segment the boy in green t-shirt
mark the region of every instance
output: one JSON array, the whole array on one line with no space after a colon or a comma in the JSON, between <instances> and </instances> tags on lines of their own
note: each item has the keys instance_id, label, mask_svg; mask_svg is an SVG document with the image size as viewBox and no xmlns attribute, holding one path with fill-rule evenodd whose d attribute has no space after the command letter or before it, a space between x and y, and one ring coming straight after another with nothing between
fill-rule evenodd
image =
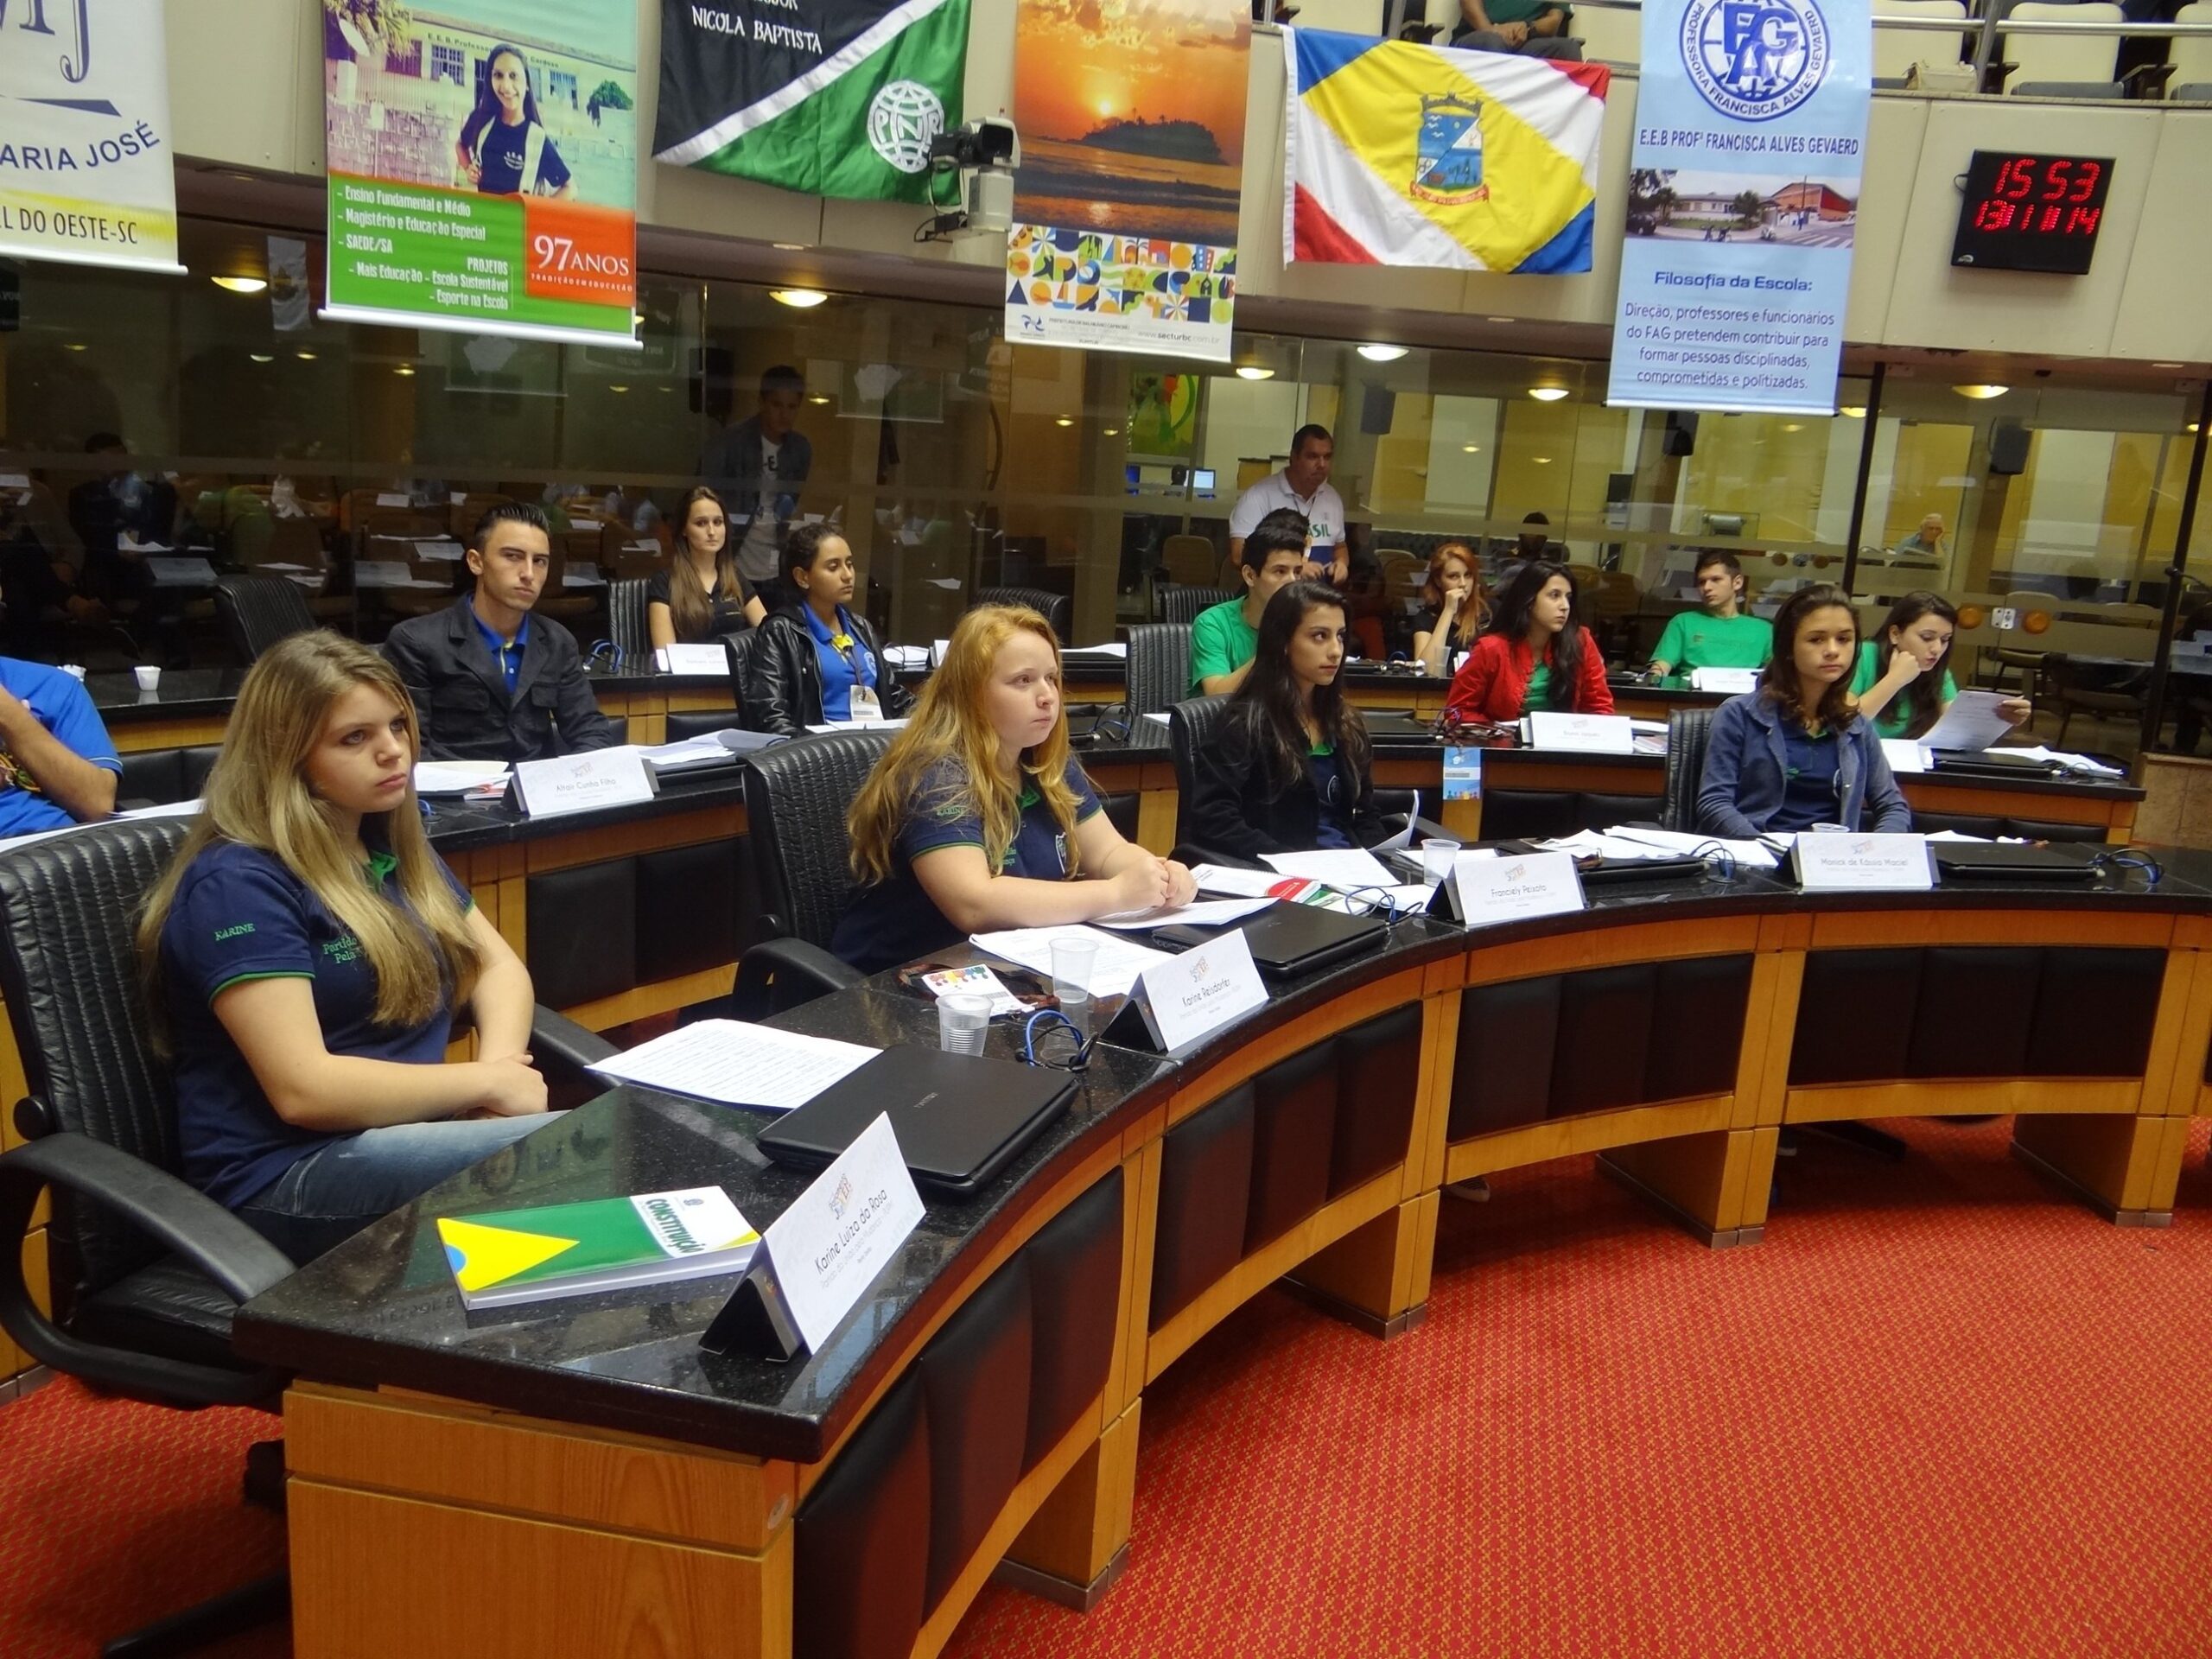
<instances>
[{"instance_id":1,"label":"boy in green t-shirt","mask_svg":"<svg viewBox=\"0 0 2212 1659\"><path fill-rule=\"evenodd\" d=\"M1761 668L1769 661L1772 648L1772 627L1768 621L1743 611L1746 582L1737 556L1726 550L1707 549L1698 555L1693 575L1702 602L1700 611L1678 613L1666 626L1651 664L1652 671L1660 675L1702 668Z\"/></svg>"},{"instance_id":2,"label":"boy in green t-shirt","mask_svg":"<svg viewBox=\"0 0 2212 1659\"><path fill-rule=\"evenodd\" d=\"M1275 592L1305 574L1306 529L1300 516L1283 510L1266 516L1242 543L1240 569L1248 590L1243 599L1227 601L1200 613L1192 626L1191 688L1192 696L1225 695L1242 685L1255 652L1257 620Z\"/></svg>"}]
</instances>

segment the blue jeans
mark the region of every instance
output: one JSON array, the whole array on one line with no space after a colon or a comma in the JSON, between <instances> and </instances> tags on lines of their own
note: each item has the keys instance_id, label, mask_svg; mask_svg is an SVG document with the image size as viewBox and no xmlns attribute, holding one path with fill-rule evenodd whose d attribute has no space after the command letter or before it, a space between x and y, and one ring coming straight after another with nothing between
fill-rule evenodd
<instances>
[{"instance_id":1,"label":"blue jeans","mask_svg":"<svg viewBox=\"0 0 2212 1659\"><path fill-rule=\"evenodd\" d=\"M305 1264L374 1221L404 1206L442 1182L559 1119L553 1115L430 1122L375 1128L327 1141L300 1159L273 1182L236 1207L236 1214L297 1263Z\"/></svg>"}]
</instances>

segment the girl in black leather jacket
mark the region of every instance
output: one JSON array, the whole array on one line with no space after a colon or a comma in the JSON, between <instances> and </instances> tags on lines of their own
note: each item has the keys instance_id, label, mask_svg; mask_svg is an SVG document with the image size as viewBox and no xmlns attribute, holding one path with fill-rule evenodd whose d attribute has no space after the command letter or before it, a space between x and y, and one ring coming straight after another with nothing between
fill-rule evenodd
<instances>
[{"instance_id":1,"label":"girl in black leather jacket","mask_svg":"<svg viewBox=\"0 0 2212 1659\"><path fill-rule=\"evenodd\" d=\"M781 569L801 603L773 613L760 627L746 675L742 702L748 724L757 731L798 736L810 725L870 717L904 718L913 703L867 621L849 609L856 582L850 548L834 527L816 523L798 527L786 540Z\"/></svg>"}]
</instances>

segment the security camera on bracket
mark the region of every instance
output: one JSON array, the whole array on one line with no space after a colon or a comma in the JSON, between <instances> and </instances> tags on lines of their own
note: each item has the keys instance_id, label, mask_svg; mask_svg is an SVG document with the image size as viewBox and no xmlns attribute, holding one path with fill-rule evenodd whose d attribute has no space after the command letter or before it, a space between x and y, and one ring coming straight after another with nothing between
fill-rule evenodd
<instances>
[{"instance_id":1,"label":"security camera on bracket","mask_svg":"<svg viewBox=\"0 0 2212 1659\"><path fill-rule=\"evenodd\" d=\"M957 129L939 134L930 143L931 195L939 208L932 221L918 231L916 240L948 240L964 236L1005 236L1012 226L1015 168L1020 164L1019 140L1014 124L1003 116L977 118ZM956 181L957 207L940 201L940 181Z\"/></svg>"}]
</instances>

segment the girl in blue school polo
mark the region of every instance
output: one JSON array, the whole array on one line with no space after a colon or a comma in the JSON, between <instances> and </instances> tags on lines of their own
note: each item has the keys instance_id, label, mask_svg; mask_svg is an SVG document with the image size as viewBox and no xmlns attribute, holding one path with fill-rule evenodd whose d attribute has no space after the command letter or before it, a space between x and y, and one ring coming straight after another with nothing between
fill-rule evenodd
<instances>
[{"instance_id":1,"label":"girl in blue school polo","mask_svg":"<svg viewBox=\"0 0 2212 1659\"><path fill-rule=\"evenodd\" d=\"M194 828L149 898L137 937L149 998L175 1075L185 1178L301 1262L546 1122L547 1089L526 1051L534 1001L528 971L429 846L412 785L418 737L414 712L397 673L372 650L326 631L292 635L259 658L245 677ZM454 1011L465 1004L475 1018L479 1058L446 1061Z\"/></svg>"},{"instance_id":2,"label":"girl in blue school polo","mask_svg":"<svg viewBox=\"0 0 2212 1659\"><path fill-rule=\"evenodd\" d=\"M1196 887L1188 869L1122 839L1069 750L1058 644L1045 618L1027 607L982 607L965 613L954 630L944 664L925 683L911 716L861 790L848 815L852 867L863 886L832 937L832 952L866 973L929 956L977 931L1086 922L1103 915L1190 901Z\"/></svg>"}]
</instances>

